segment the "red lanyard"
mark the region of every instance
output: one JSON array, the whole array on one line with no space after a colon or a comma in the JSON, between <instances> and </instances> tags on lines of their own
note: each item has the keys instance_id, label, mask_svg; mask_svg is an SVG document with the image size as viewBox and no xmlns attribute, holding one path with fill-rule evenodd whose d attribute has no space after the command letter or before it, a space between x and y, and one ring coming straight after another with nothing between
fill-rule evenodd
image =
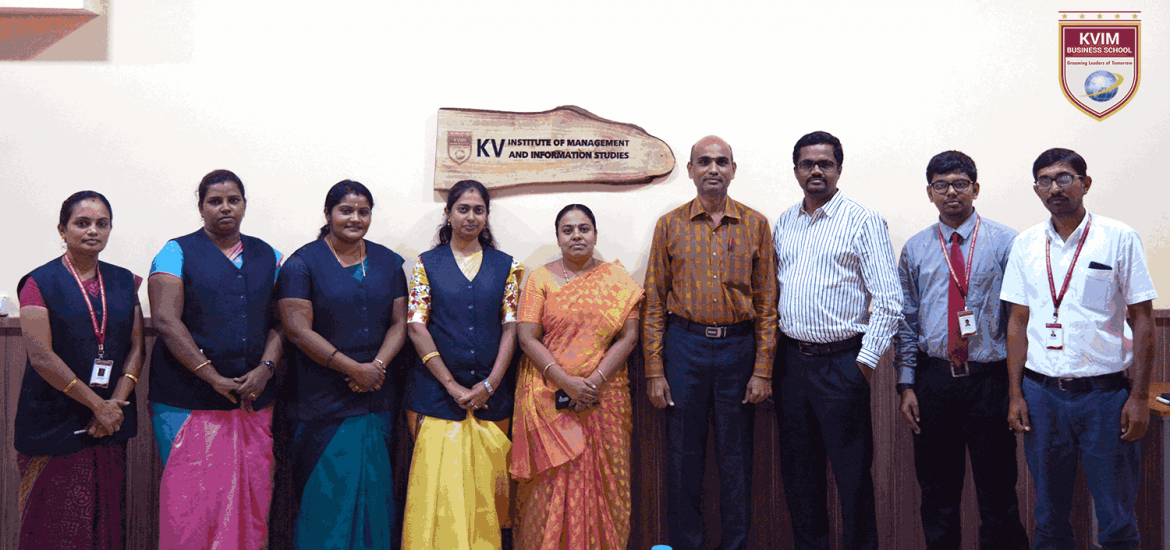
<instances>
[{"instance_id":1,"label":"red lanyard","mask_svg":"<svg viewBox=\"0 0 1170 550\"><path fill-rule=\"evenodd\" d=\"M965 279L960 281L951 263L950 256L944 241L941 229L936 226L938 236L944 259L948 268L949 272L957 286L963 299L965 300L968 290L967 286L970 280L970 275L973 263L974 255L974 249L981 224L981 217L977 215L977 219L968 249L965 273Z\"/></svg>"},{"instance_id":2,"label":"red lanyard","mask_svg":"<svg viewBox=\"0 0 1170 550\"><path fill-rule=\"evenodd\" d=\"M99 359L104 359L104 343L106 332L108 317L108 312L104 284L104 280L100 271L100 267L95 267L102 304L103 315L101 323L99 327L95 310L88 294L78 273L66 255L64 258L64 262L69 271L77 283L88 308L98 345L98 351Z\"/></svg>"},{"instance_id":3,"label":"red lanyard","mask_svg":"<svg viewBox=\"0 0 1170 550\"><path fill-rule=\"evenodd\" d=\"M1091 213L1088 217L1073 258L1063 282L1059 295L1056 292L1051 260L1051 244L1052 240L1050 236L1047 238L1046 247L1046 259L1048 279L1049 284L1054 306L1054 323L1058 318L1058 314L1059 308L1068 289L1069 285L1077 260L1086 241L1091 225Z\"/></svg>"}]
</instances>

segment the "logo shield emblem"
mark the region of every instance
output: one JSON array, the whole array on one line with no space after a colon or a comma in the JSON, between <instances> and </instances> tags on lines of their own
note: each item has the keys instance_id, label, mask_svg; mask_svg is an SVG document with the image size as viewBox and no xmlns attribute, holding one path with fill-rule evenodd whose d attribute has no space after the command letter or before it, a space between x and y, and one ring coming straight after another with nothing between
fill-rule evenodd
<instances>
[{"instance_id":1,"label":"logo shield emblem","mask_svg":"<svg viewBox=\"0 0 1170 550\"><path fill-rule=\"evenodd\" d=\"M1059 76L1061 88L1067 100L1084 113L1098 120L1104 120L1125 106L1135 96L1140 80L1140 62L1141 30L1137 12L1106 12L1096 13L1064 12L1059 24L1060 66Z\"/></svg>"},{"instance_id":2,"label":"logo shield emblem","mask_svg":"<svg viewBox=\"0 0 1170 550\"><path fill-rule=\"evenodd\" d=\"M451 131L447 133L447 149L449 157L458 165L460 165L469 159L471 155L472 139L472 132L461 132Z\"/></svg>"}]
</instances>

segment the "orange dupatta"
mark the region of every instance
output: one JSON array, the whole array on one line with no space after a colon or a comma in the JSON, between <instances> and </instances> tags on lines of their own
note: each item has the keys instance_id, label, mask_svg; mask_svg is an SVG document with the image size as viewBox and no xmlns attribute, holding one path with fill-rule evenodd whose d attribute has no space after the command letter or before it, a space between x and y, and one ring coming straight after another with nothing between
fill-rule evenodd
<instances>
[{"instance_id":1,"label":"orange dupatta","mask_svg":"<svg viewBox=\"0 0 1170 550\"><path fill-rule=\"evenodd\" d=\"M630 314L643 295L643 290L628 274L618 261L601 265L550 294L543 306L541 321L544 333L541 341L551 353L559 366L569 375L587 377L594 371ZM512 473L516 478L527 478L571 461L584 451L585 445L579 415L570 410L557 411L553 399L558 386L542 377L539 366L524 355L518 376L514 415ZM604 388L614 390L618 378L624 383L619 391L624 391L629 379L620 371L622 375Z\"/></svg>"}]
</instances>

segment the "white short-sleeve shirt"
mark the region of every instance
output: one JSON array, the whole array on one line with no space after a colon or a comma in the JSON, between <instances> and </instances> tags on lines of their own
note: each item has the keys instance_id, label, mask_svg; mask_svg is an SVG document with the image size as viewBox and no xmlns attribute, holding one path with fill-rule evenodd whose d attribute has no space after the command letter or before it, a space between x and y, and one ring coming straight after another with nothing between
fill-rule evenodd
<instances>
[{"instance_id":1,"label":"white short-sleeve shirt","mask_svg":"<svg viewBox=\"0 0 1170 550\"><path fill-rule=\"evenodd\" d=\"M1004 277L1001 294L1001 300L1029 307L1027 368L1052 377L1085 377L1124 371L1133 360L1133 333L1126 321L1126 306L1155 299L1157 295L1147 268L1144 252L1139 236L1132 228L1116 220L1089 214L1065 242L1057 233L1049 220L1021 232L1013 246ZM1046 325L1053 322L1053 302L1046 264L1046 242L1051 238L1051 259L1054 285L1059 292L1082 237L1086 239L1059 310L1059 323L1064 331L1063 350L1048 350ZM1084 235L1087 223L1089 227L1088 236Z\"/></svg>"}]
</instances>

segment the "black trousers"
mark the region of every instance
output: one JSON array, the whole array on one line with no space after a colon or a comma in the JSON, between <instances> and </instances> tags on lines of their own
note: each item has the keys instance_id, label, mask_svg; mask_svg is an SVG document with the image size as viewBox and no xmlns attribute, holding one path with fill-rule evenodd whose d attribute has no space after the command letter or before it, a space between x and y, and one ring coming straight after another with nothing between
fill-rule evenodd
<instances>
[{"instance_id":1,"label":"black trousers","mask_svg":"<svg viewBox=\"0 0 1170 550\"><path fill-rule=\"evenodd\" d=\"M969 450L981 521L979 532L980 547L986 549L1025 550L1029 547L1026 532L1021 523L1016 488L1017 478L1016 437L1007 425L1008 402L1006 362L991 363L989 370L963 378L953 378L951 373L920 356L914 387L919 406L921 434L914 434L915 467L922 495L921 518L928 550L957 550L961 545L960 504L965 474L966 454Z\"/></svg>"},{"instance_id":2,"label":"black trousers","mask_svg":"<svg viewBox=\"0 0 1170 550\"><path fill-rule=\"evenodd\" d=\"M857 350L822 356L803 355L786 337L781 339L785 362L784 374L779 378L776 410L780 433L781 469L789 512L792 518L796 550L828 550L830 534L827 511L826 459L832 465L840 500L844 549L877 550L877 540L874 493L872 476L873 444L869 384L856 363Z\"/></svg>"},{"instance_id":3,"label":"black trousers","mask_svg":"<svg viewBox=\"0 0 1170 550\"><path fill-rule=\"evenodd\" d=\"M713 417L716 454L720 484L721 542L718 548L725 550L746 549L751 516L750 509L753 441L754 405L742 403L755 361L755 340L752 334L713 339L668 324L664 337L663 356L665 374L675 406L666 408L668 521L671 546L676 550L701 550L704 546L704 524L702 512L702 485L705 468L709 414Z\"/></svg>"}]
</instances>

